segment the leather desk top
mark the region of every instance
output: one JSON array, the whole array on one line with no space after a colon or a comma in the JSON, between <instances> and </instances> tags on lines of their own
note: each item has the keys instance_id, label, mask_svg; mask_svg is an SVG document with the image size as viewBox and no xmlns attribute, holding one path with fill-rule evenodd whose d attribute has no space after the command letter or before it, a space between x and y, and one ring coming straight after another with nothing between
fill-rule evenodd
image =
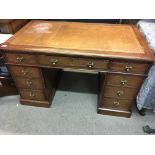
<instances>
[{"instance_id":1,"label":"leather desk top","mask_svg":"<svg viewBox=\"0 0 155 155\"><path fill-rule=\"evenodd\" d=\"M1 46L1 50L22 51L37 53L48 53L53 54L51 53L60 54L90 56L103 57L133 59L151 61L154 59L153 55L140 33L135 26L131 25L122 25L91 23L85 23L63 22L56 22L35 20L30 22L20 30L12 37Z\"/></svg>"}]
</instances>

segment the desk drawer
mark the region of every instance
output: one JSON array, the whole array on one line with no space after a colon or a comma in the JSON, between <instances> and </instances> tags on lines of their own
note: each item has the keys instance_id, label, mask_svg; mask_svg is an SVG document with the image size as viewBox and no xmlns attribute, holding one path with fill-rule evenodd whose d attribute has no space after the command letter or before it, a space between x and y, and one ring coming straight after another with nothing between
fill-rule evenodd
<instances>
[{"instance_id":1,"label":"desk drawer","mask_svg":"<svg viewBox=\"0 0 155 155\"><path fill-rule=\"evenodd\" d=\"M103 94L104 92L104 97L114 97L128 99L132 99L136 97L138 91L139 90L125 87L119 87L109 86L105 86L104 90Z\"/></svg>"},{"instance_id":2,"label":"desk drawer","mask_svg":"<svg viewBox=\"0 0 155 155\"><path fill-rule=\"evenodd\" d=\"M131 108L133 104L133 100L129 99L131 100L127 99L129 100L122 99L110 98L103 98L101 104L100 102L100 107L105 108L115 109L120 110L128 110L126 111L131 110Z\"/></svg>"},{"instance_id":3,"label":"desk drawer","mask_svg":"<svg viewBox=\"0 0 155 155\"><path fill-rule=\"evenodd\" d=\"M72 59L67 57L57 56L50 56L40 55L39 58L39 60L38 60L41 65L46 65L55 67L64 66L68 66L72 65Z\"/></svg>"},{"instance_id":4,"label":"desk drawer","mask_svg":"<svg viewBox=\"0 0 155 155\"><path fill-rule=\"evenodd\" d=\"M41 79L36 79L32 78L34 79L26 78L16 78L15 80L17 85L19 88L32 89L41 90L39 89L44 89L44 86Z\"/></svg>"},{"instance_id":5,"label":"desk drawer","mask_svg":"<svg viewBox=\"0 0 155 155\"><path fill-rule=\"evenodd\" d=\"M106 85L121 86L126 87L139 88L143 81L145 77L143 76L135 76L129 75L113 74L108 74L106 77Z\"/></svg>"},{"instance_id":6,"label":"desk drawer","mask_svg":"<svg viewBox=\"0 0 155 155\"><path fill-rule=\"evenodd\" d=\"M30 67L26 67L22 66L23 67L19 66L9 66L10 71L12 72L15 77L24 77L35 78L39 78L41 76L41 72L39 68Z\"/></svg>"},{"instance_id":7,"label":"desk drawer","mask_svg":"<svg viewBox=\"0 0 155 155\"><path fill-rule=\"evenodd\" d=\"M94 70L92 69L107 70L108 69L108 65L109 61L107 60L103 60L105 59L101 60L97 59L99 60L87 58L75 58L73 59L74 65L78 68L84 69L88 69L92 70L90 69Z\"/></svg>"},{"instance_id":8,"label":"desk drawer","mask_svg":"<svg viewBox=\"0 0 155 155\"><path fill-rule=\"evenodd\" d=\"M7 63L20 64L36 64L36 59L35 58L36 56L29 54L12 54L8 53L6 54L5 55L5 56Z\"/></svg>"},{"instance_id":9,"label":"desk drawer","mask_svg":"<svg viewBox=\"0 0 155 155\"><path fill-rule=\"evenodd\" d=\"M122 62L114 61L110 63L110 70L113 71L119 72L134 73L141 74L145 74L147 73L150 66L150 64L148 63L134 63L130 62L132 63L128 62L130 63Z\"/></svg>"},{"instance_id":10,"label":"desk drawer","mask_svg":"<svg viewBox=\"0 0 155 155\"><path fill-rule=\"evenodd\" d=\"M100 60L84 58L69 57L55 56L45 56L41 55L43 56L39 56L39 63L42 65L46 65L50 66L48 65L55 67L62 67L71 68L88 69L97 69L106 70L108 67L108 62L110 61L106 60Z\"/></svg>"},{"instance_id":11,"label":"desk drawer","mask_svg":"<svg viewBox=\"0 0 155 155\"><path fill-rule=\"evenodd\" d=\"M23 89L21 90L20 91L21 97L22 99L33 100L43 101L47 100L47 97L45 96L45 92L37 90L28 90L24 89L26 90Z\"/></svg>"}]
</instances>

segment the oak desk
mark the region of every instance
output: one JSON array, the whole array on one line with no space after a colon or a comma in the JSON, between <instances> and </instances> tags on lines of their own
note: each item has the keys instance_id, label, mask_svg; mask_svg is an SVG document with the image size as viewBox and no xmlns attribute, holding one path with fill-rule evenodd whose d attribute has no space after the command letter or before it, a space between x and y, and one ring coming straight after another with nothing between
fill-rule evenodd
<instances>
[{"instance_id":1,"label":"oak desk","mask_svg":"<svg viewBox=\"0 0 155 155\"><path fill-rule=\"evenodd\" d=\"M118 116L130 117L132 109L132 105L134 102L138 91L153 61L153 55L142 37L136 27L129 25L118 25L86 23L62 22L36 21L31 21L11 38L3 44L0 49L5 55L5 61L12 75L20 94L21 99L20 100L22 104L32 105L36 106L49 107L55 92L60 70L65 69L69 69L93 72L98 73L99 81L99 86L97 110L99 114L108 114Z\"/></svg>"}]
</instances>

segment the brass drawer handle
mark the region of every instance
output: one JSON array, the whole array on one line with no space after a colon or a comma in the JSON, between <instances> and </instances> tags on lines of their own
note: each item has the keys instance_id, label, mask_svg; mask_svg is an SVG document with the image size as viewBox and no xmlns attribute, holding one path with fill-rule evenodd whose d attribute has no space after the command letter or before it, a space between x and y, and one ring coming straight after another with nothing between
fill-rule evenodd
<instances>
[{"instance_id":1,"label":"brass drawer handle","mask_svg":"<svg viewBox=\"0 0 155 155\"><path fill-rule=\"evenodd\" d=\"M24 61L24 57L17 57L16 60L16 62L23 62Z\"/></svg>"},{"instance_id":2,"label":"brass drawer handle","mask_svg":"<svg viewBox=\"0 0 155 155\"><path fill-rule=\"evenodd\" d=\"M131 70L133 67L131 65L127 64L124 68L126 72L132 71Z\"/></svg>"},{"instance_id":3,"label":"brass drawer handle","mask_svg":"<svg viewBox=\"0 0 155 155\"><path fill-rule=\"evenodd\" d=\"M21 72L23 75L27 75L28 71L27 72L25 68L24 67L21 71Z\"/></svg>"},{"instance_id":4,"label":"brass drawer handle","mask_svg":"<svg viewBox=\"0 0 155 155\"><path fill-rule=\"evenodd\" d=\"M122 85L127 85L128 84L128 80L124 79L122 79L121 82Z\"/></svg>"},{"instance_id":5,"label":"brass drawer handle","mask_svg":"<svg viewBox=\"0 0 155 155\"><path fill-rule=\"evenodd\" d=\"M32 98L36 97L35 96L35 95L31 90L29 93L29 97Z\"/></svg>"},{"instance_id":6,"label":"brass drawer handle","mask_svg":"<svg viewBox=\"0 0 155 155\"><path fill-rule=\"evenodd\" d=\"M51 59L51 62L49 62L53 65L55 65L59 62L58 61L57 59Z\"/></svg>"},{"instance_id":7,"label":"brass drawer handle","mask_svg":"<svg viewBox=\"0 0 155 155\"><path fill-rule=\"evenodd\" d=\"M94 62L90 61L87 63L88 68L93 68L94 66Z\"/></svg>"},{"instance_id":8,"label":"brass drawer handle","mask_svg":"<svg viewBox=\"0 0 155 155\"><path fill-rule=\"evenodd\" d=\"M125 93L124 92L120 90L121 91L117 91L117 96L121 96Z\"/></svg>"},{"instance_id":9,"label":"brass drawer handle","mask_svg":"<svg viewBox=\"0 0 155 155\"><path fill-rule=\"evenodd\" d=\"M26 82L29 88L32 86L33 82L32 81L28 79L27 82Z\"/></svg>"},{"instance_id":10,"label":"brass drawer handle","mask_svg":"<svg viewBox=\"0 0 155 155\"><path fill-rule=\"evenodd\" d=\"M118 101L114 101L113 104L114 107L118 107L120 104Z\"/></svg>"}]
</instances>

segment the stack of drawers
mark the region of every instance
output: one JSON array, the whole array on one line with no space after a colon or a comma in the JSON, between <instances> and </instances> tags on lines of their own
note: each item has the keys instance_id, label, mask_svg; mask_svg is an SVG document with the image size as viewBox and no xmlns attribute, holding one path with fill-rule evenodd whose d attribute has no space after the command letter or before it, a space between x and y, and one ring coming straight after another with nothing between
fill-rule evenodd
<instances>
[{"instance_id":1,"label":"stack of drawers","mask_svg":"<svg viewBox=\"0 0 155 155\"><path fill-rule=\"evenodd\" d=\"M55 79L56 81L58 71L56 70L54 70L50 72L46 69L40 69L42 68L32 66L32 65L36 65L37 61L36 57L34 55L20 54L6 54L7 63L13 65L8 65L9 67L9 69L12 74L14 80L19 91L21 98L21 103L24 104L39 106L48 107L50 106L49 98L51 98L54 96L55 88ZM51 92L52 90L52 94Z\"/></svg>"},{"instance_id":2,"label":"stack of drawers","mask_svg":"<svg viewBox=\"0 0 155 155\"><path fill-rule=\"evenodd\" d=\"M149 68L150 64L148 63L144 63L122 62L112 61L109 65L109 72L105 73L100 73L101 78L100 85L101 85L100 89L98 107L98 113L115 115L117 116L121 116L130 117L131 113L131 109L133 104L135 101L136 96ZM106 76L105 77L105 78L102 77Z\"/></svg>"}]
</instances>

